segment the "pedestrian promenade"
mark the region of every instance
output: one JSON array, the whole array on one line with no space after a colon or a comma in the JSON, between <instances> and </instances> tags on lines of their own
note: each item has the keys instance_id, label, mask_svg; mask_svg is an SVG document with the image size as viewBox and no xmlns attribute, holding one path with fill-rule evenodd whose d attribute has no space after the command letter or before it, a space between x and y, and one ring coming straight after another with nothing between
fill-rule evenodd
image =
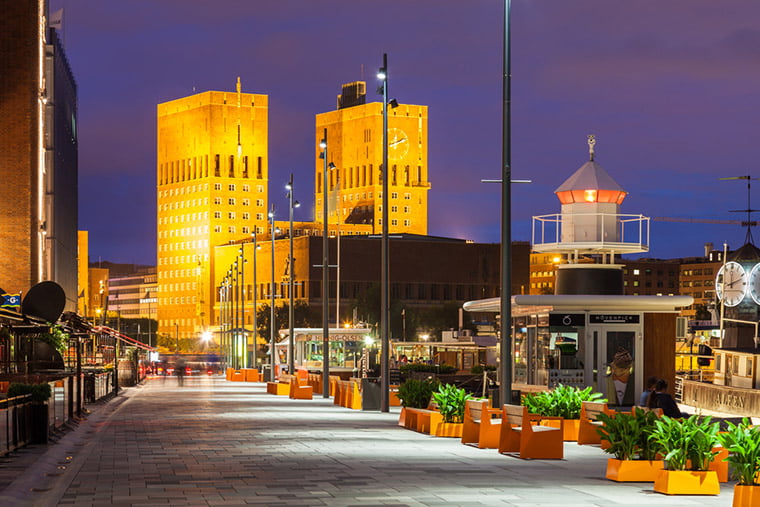
<instances>
[{"instance_id":1,"label":"pedestrian promenade","mask_svg":"<svg viewBox=\"0 0 760 507\"><path fill-rule=\"evenodd\" d=\"M689 496L670 497L653 492L651 483L615 483L604 479L607 456L597 447L565 443L564 461L526 461L462 445L458 439L435 438L397 427L398 409L390 413L354 411L333 405L331 399L296 400L265 394L265 385L226 381L221 377L187 377L183 387L178 387L175 379L151 379L141 386L125 389L119 397L97 408L80 426L43 452L34 464L0 492L0 506L47 506L166 505L366 506L370 505L447 506L502 505L525 506L731 506L733 483L723 484L720 497ZM14 459L0 463L1 468Z\"/></svg>"}]
</instances>

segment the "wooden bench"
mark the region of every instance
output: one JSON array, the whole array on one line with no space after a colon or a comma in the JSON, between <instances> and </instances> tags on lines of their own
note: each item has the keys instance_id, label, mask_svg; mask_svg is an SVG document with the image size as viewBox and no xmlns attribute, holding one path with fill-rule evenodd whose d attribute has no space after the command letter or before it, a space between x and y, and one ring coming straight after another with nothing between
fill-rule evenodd
<instances>
[{"instance_id":1,"label":"wooden bench","mask_svg":"<svg viewBox=\"0 0 760 507\"><path fill-rule=\"evenodd\" d=\"M244 375L244 381L249 382L261 382L261 376L258 369L249 368L245 368L241 370Z\"/></svg>"},{"instance_id":2,"label":"wooden bench","mask_svg":"<svg viewBox=\"0 0 760 507\"><path fill-rule=\"evenodd\" d=\"M314 393L322 393L323 389L322 374L320 373L310 373L308 376L309 385L311 385Z\"/></svg>"},{"instance_id":3,"label":"wooden bench","mask_svg":"<svg viewBox=\"0 0 760 507\"><path fill-rule=\"evenodd\" d=\"M336 396L337 386L337 382L341 380L339 376L335 375L330 375L328 376L329 384L329 396L333 396L334 397Z\"/></svg>"},{"instance_id":4,"label":"wooden bench","mask_svg":"<svg viewBox=\"0 0 760 507\"><path fill-rule=\"evenodd\" d=\"M231 381L240 382L244 382L246 379L245 372L239 369L229 368L226 373L227 380Z\"/></svg>"},{"instance_id":5,"label":"wooden bench","mask_svg":"<svg viewBox=\"0 0 760 507\"><path fill-rule=\"evenodd\" d=\"M443 422L442 416L438 410L437 404L431 400L426 409L410 407L402 407L399 419L399 426L422 433L433 434L438 425Z\"/></svg>"},{"instance_id":6,"label":"wooden bench","mask_svg":"<svg viewBox=\"0 0 760 507\"><path fill-rule=\"evenodd\" d=\"M294 399L307 399L311 400L313 396L313 387L309 383L309 375L307 370L301 370L297 370L296 375L291 376L289 392L289 398Z\"/></svg>"},{"instance_id":7,"label":"wooden bench","mask_svg":"<svg viewBox=\"0 0 760 507\"><path fill-rule=\"evenodd\" d=\"M467 400L465 407L461 443L467 444L477 445L478 448L499 448L500 429L502 421L500 417L501 411L498 409L488 407L488 400Z\"/></svg>"},{"instance_id":8,"label":"wooden bench","mask_svg":"<svg viewBox=\"0 0 760 507\"><path fill-rule=\"evenodd\" d=\"M541 416L528 413L527 406L504 404L502 411L502 421L498 447L499 452L503 454L519 453L519 457L523 459L563 459L564 444L563 435L563 418ZM542 420L555 420L560 419L560 428L539 425Z\"/></svg>"},{"instance_id":9,"label":"wooden bench","mask_svg":"<svg viewBox=\"0 0 760 507\"><path fill-rule=\"evenodd\" d=\"M597 416L602 413L610 415L615 411L609 409L606 402L582 401L581 406L578 439L577 443L580 445L593 444L601 444L601 437L597 430L603 426L602 422L597 420Z\"/></svg>"},{"instance_id":10,"label":"wooden bench","mask_svg":"<svg viewBox=\"0 0 760 507\"><path fill-rule=\"evenodd\" d=\"M338 380L336 384L336 393L334 397L334 404L347 408L358 410L362 410L362 400L360 388L360 383L353 380Z\"/></svg>"},{"instance_id":11,"label":"wooden bench","mask_svg":"<svg viewBox=\"0 0 760 507\"><path fill-rule=\"evenodd\" d=\"M285 374L281 374L277 381L271 381L267 382L267 393L276 395L280 395L289 396L290 392L290 385L292 375Z\"/></svg>"}]
</instances>

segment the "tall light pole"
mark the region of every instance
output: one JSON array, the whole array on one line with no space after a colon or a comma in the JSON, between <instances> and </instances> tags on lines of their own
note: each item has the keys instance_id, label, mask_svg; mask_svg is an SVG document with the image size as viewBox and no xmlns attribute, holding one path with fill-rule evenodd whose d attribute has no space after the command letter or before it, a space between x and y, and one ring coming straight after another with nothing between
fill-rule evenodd
<instances>
[{"instance_id":1,"label":"tall light pole","mask_svg":"<svg viewBox=\"0 0 760 507\"><path fill-rule=\"evenodd\" d=\"M243 346L242 367L247 369L248 365L248 340L245 321L246 311L245 271L245 267L246 261L244 255L244 243L241 243L241 246L239 250L241 265L241 318L241 342Z\"/></svg>"},{"instance_id":2,"label":"tall light pole","mask_svg":"<svg viewBox=\"0 0 760 507\"><path fill-rule=\"evenodd\" d=\"M323 277L322 283L323 321L323 383L323 398L329 398L329 299L329 261L328 236L329 232L328 221L328 194L327 129L324 127L322 140L319 145L322 150L320 156L323 160L323 183L322 187L323 215L323 257L322 261Z\"/></svg>"},{"instance_id":3,"label":"tall light pole","mask_svg":"<svg viewBox=\"0 0 760 507\"><path fill-rule=\"evenodd\" d=\"M270 380L274 382L275 376L276 355L275 324L275 298L276 294L275 275L275 229L274 225L275 207L273 203L269 214L271 237L271 281L270 296L271 300L270 309L270 343L271 369Z\"/></svg>"},{"instance_id":4,"label":"tall light pole","mask_svg":"<svg viewBox=\"0 0 760 507\"><path fill-rule=\"evenodd\" d=\"M253 288L252 293L253 317L252 321L253 333L253 339L254 361L256 361L257 340L258 336L257 321L257 248L258 250L257 241L257 233L255 230L252 234L253 248L253 278L252 282Z\"/></svg>"},{"instance_id":5,"label":"tall light pole","mask_svg":"<svg viewBox=\"0 0 760 507\"><path fill-rule=\"evenodd\" d=\"M288 371L291 375L295 372L294 357L295 346L294 339L294 281L295 275L293 249L293 217L294 209L300 206L299 201L294 201L293 190L293 175L291 172L289 181L286 187L288 192L289 206L289 304L289 331L288 354Z\"/></svg>"},{"instance_id":6,"label":"tall light pole","mask_svg":"<svg viewBox=\"0 0 760 507\"><path fill-rule=\"evenodd\" d=\"M381 344L381 395L380 412L389 412L389 335L389 253L388 204L389 200L388 191L389 181L388 158L388 77L387 54L383 53L383 65L379 70L377 76L382 82L383 107L382 166L382 226L381 249L381 320L380 324Z\"/></svg>"},{"instance_id":7,"label":"tall light pole","mask_svg":"<svg viewBox=\"0 0 760 507\"><path fill-rule=\"evenodd\" d=\"M511 104L510 28L511 0L505 0L504 6L503 35L503 97L502 126L503 130L502 147L502 166L501 183L502 187L501 212L501 291L500 310L501 322L500 363L501 383L499 395L500 407L511 402L512 376L512 328L511 305L511 120L510 116Z\"/></svg>"},{"instance_id":8,"label":"tall light pole","mask_svg":"<svg viewBox=\"0 0 760 507\"><path fill-rule=\"evenodd\" d=\"M239 290L240 286L239 281L239 276L238 259L237 255L233 264L234 284L233 296L234 302L233 315L232 346L234 361L234 366L237 370L240 367L238 351L239 347L238 345L239 315L239 304L240 306Z\"/></svg>"},{"instance_id":9,"label":"tall light pole","mask_svg":"<svg viewBox=\"0 0 760 507\"><path fill-rule=\"evenodd\" d=\"M175 355L179 356L179 333L178 324L179 323L175 322Z\"/></svg>"}]
</instances>

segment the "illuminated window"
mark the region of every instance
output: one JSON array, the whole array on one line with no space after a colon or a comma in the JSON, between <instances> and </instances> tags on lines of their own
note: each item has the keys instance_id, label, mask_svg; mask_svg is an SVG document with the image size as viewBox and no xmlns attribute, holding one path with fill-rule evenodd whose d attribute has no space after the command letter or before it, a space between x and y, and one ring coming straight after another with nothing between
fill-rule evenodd
<instances>
[{"instance_id":1,"label":"illuminated window","mask_svg":"<svg viewBox=\"0 0 760 507\"><path fill-rule=\"evenodd\" d=\"M391 221L391 225L393 226L397 226L398 224L398 220L396 219L392 219Z\"/></svg>"},{"instance_id":2,"label":"illuminated window","mask_svg":"<svg viewBox=\"0 0 760 507\"><path fill-rule=\"evenodd\" d=\"M411 225L411 221L409 219L405 219L404 222L404 226L409 227Z\"/></svg>"},{"instance_id":3,"label":"illuminated window","mask_svg":"<svg viewBox=\"0 0 760 507\"><path fill-rule=\"evenodd\" d=\"M587 202L596 202L597 200L597 190L585 190L584 195L584 200Z\"/></svg>"},{"instance_id":4,"label":"illuminated window","mask_svg":"<svg viewBox=\"0 0 760 507\"><path fill-rule=\"evenodd\" d=\"M242 191L245 192L249 192L250 190L250 185L246 184L245 183L242 187Z\"/></svg>"},{"instance_id":5,"label":"illuminated window","mask_svg":"<svg viewBox=\"0 0 760 507\"><path fill-rule=\"evenodd\" d=\"M246 220L250 219L250 216L248 212L244 212L242 215L242 217L245 221Z\"/></svg>"},{"instance_id":6,"label":"illuminated window","mask_svg":"<svg viewBox=\"0 0 760 507\"><path fill-rule=\"evenodd\" d=\"M218 226L218 225L214 227L214 232L217 233L221 233L222 231L222 230L221 226Z\"/></svg>"},{"instance_id":7,"label":"illuminated window","mask_svg":"<svg viewBox=\"0 0 760 507\"><path fill-rule=\"evenodd\" d=\"M263 199L257 199L256 202L256 206L260 207L264 206L264 202Z\"/></svg>"},{"instance_id":8,"label":"illuminated window","mask_svg":"<svg viewBox=\"0 0 760 507\"><path fill-rule=\"evenodd\" d=\"M404 213L410 213L410 208L409 206L405 206L404 209Z\"/></svg>"},{"instance_id":9,"label":"illuminated window","mask_svg":"<svg viewBox=\"0 0 760 507\"><path fill-rule=\"evenodd\" d=\"M395 213L398 212L398 206L395 206L395 205L391 207L391 212Z\"/></svg>"},{"instance_id":10,"label":"illuminated window","mask_svg":"<svg viewBox=\"0 0 760 507\"><path fill-rule=\"evenodd\" d=\"M249 227L245 226L242 227L242 232L243 234L247 234L251 232L250 231Z\"/></svg>"},{"instance_id":11,"label":"illuminated window","mask_svg":"<svg viewBox=\"0 0 760 507\"><path fill-rule=\"evenodd\" d=\"M263 193L264 190L262 185L257 185L257 192L259 193Z\"/></svg>"},{"instance_id":12,"label":"illuminated window","mask_svg":"<svg viewBox=\"0 0 760 507\"><path fill-rule=\"evenodd\" d=\"M640 270L638 269L634 269L633 271L633 275L638 275L640 274Z\"/></svg>"},{"instance_id":13,"label":"illuminated window","mask_svg":"<svg viewBox=\"0 0 760 507\"><path fill-rule=\"evenodd\" d=\"M259 220L263 220L263 214L261 213L257 213L256 215L256 219Z\"/></svg>"},{"instance_id":14,"label":"illuminated window","mask_svg":"<svg viewBox=\"0 0 760 507\"><path fill-rule=\"evenodd\" d=\"M235 205L236 201L235 202L235 198L229 198L228 200L228 204L231 205Z\"/></svg>"},{"instance_id":15,"label":"illuminated window","mask_svg":"<svg viewBox=\"0 0 760 507\"><path fill-rule=\"evenodd\" d=\"M229 212L228 213L228 218L234 220L236 216L235 212L231 211Z\"/></svg>"},{"instance_id":16,"label":"illuminated window","mask_svg":"<svg viewBox=\"0 0 760 507\"><path fill-rule=\"evenodd\" d=\"M398 193L396 192L392 192L391 195L391 199L398 199Z\"/></svg>"},{"instance_id":17,"label":"illuminated window","mask_svg":"<svg viewBox=\"0 0 760 507\"><path fill-rule=\"evenodd\" d=\"M222 185L219 183L215 183L214 186L214 190L220 190L222 189Z\"/></svg>"},{"instance_id":18,"label":"illuminated window","mask_svg":"<svg viewBox=\"0 0 760 507\"><path fill-rule=\"evenodd\" d=\"M243 199L242 201L242 205L245 206L249 206L250 204L250 200L248 199Z\"/></svg>"},{"instance_id":19,"label":"illuminated window","mask_svg":"<svg viewBox=\"0 0 760 507\"><path fill-rule=\"evenodd\" d=\"M214 218L217 219L221 219L221 212L219 211L215 211L214 214Z\"/></svg>"},{"instance_id":20,"label":"illuminated window","mask_svg":"<svg viewBox=\"0 0 760 507\"><path fill-rule=\"evenodd\" d=\"M235 233L235 226L228 226L228 232L231 233Z\"/></svg>"},{"instance_id":21,"label":"illuminated window","mask_svg":"<svg viewBox=\"0 0 760 507\"><path fill-rule=\"evenodd\" d=\"M228 190L231 191L235 191L236 187L235 188L235 184L229 184L228 186Z\"/></svg>"}]
</instances>

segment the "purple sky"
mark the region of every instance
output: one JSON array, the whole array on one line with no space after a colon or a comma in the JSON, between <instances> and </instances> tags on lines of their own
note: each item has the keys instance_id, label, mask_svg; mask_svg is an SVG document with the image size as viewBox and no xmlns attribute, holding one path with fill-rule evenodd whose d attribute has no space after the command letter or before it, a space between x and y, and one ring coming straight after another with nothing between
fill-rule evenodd
<instances>
[{"instance_id":1,"label":"purple sky","mask_svg":"<svg viewBox=\"0 0 760 507\"><path fill-rule=\"evenodd\" d=\"M402 102L429 105L430 234L499 242L499 187L479 180L499 177L501 156L501 61L503 0L151 0L50 0L51 11L63 6L67 53L79 87L80 228L90 231L90 259L155 264L155 104L206 90L233 90L236 77L241 76L244 91L270 95L270 196L279 208L286 205L285 194L276 190L295 172L296 198L306 205L296 211L296 220L313 220L314 114L333 109L341 83L365 78L374 92L376 70L388 52L390 96ZM620 211L652 216L741 220L744 216L727 210L746 208L746 182L719 181L719 177L760 174L760 3L756 0L512 0L512 178L533 179L533 184L513 186L513 239L530 240L532 216L560 212L554 190L587 159L586 134L597 134L596 159L630 194ZM745 232L739 225L652 222L649 257L701 256L703 243L742 245ZM753 189L752 206L760 209L760 180Z\"/></svg>"}]
</instances>

